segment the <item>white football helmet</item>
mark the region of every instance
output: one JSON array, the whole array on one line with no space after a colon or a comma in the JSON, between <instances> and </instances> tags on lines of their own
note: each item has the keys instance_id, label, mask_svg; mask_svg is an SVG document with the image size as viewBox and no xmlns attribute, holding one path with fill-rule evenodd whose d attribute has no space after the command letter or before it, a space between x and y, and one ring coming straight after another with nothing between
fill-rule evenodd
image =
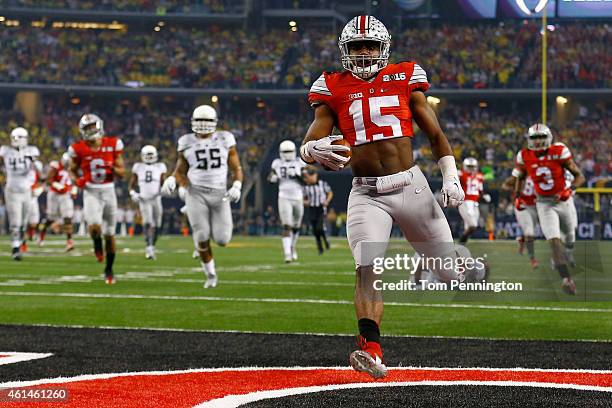
<instances>
[{"instance_id":1,"label":"white football helmet","mask_svg":"<svg viewBox=\"0 0 612 408\"><path fill-rule=\"evenodd\" d=\"M546 150L552 145L553 137L552 133L549 127L544 124L538 123L529 128L526 136L528 149L537 151L540 150Z\"/></svg>"},{"instance_id":2,"label":"white football helmet","mask_svg":"<svg viewBox=\"0 0 612 408\"><path fill-rule=\"evenodd\" d=\"M296 159L296 148L295 143L289 140L285 140L280 143L279 148L279 154L280 158L287 161L291 161Z\"/></svg>"},{"instance_id":3,"label":"white football helmet","mask_svg":"<svg viewBox=\"0 0 612 408\"><path fill-rule=\"evenodd\" d=\"M476 173L478 169L478 162L476 158L472 157L468 157L463 160L463 170L470 173Z\"/></svg>"},{"instance_id":4,"label":"white football helmet","mask_svg":"<svg viewBox=\"0 0 612 408\"><path fill-rule=\"evenodd\" d=\"M144 163L148 164L152 164L158 161L158 152L154 145L145 145L141 150L141 158Z\"/></svg>"},{"instance_id":5,"label":"white football helmet","mask_svg":"<svg viewBox=\"0 0 612 408\"><path fill-rule=\"evenodd\" d=\"M10 138L11 146L15 148L25 148L28 144L28 139L29 135L27 130L22 127L17 127L11 131Z\"/></svg>"},{"instance_id":6,"label":"white football helmet","mask_svg":"<svg viewBox=\"0 0 612 408\"><path fill-rule=\"evenodd\" d=\"M103 122L101 118L95 114L84 114L81 118L79 122L79 130L84 140L91 141L102 138L104 134Z\"/></svg>"},{"instance_id":7,"label":"white football helmet","mask_svg":"<svg viewBox=\"0 0 612 408\"><path fill-rule=\"evenodd\" d=\"M70 161L70 156L68 152L64 152L61 158L61 161L62 165L65 169L67 167Z\"/></svg>"},{"instance_id":8,"label":"white football helmet","mask_svg":"<svg viewBox=\"0 0 612 408\"><path fill-rule=\"evenodd\" d=\"M342 64L345 69L351 72L356 76L364 79L368 79L388 65L391 37L386 27L376 17L365 15L356 16L346 24L339 38L338 44L340 49ZM367 55L350 54L349 49L349 43L358 41L373 41L379 43L379 57L374 57Z\"/></svg>"},{"instance_id":9,"label":"white football helmet","mask_svg":"<svg viewBox=\"0 0 612 408\"><path fill-rule=\"evenodd\" d=\"M208 134L213 133L216 129L218 121L217 113L215 109L211 106L207 105L201 105L196 107L192 114L191 123L191 128L194 133L201 134Z\"/></svg>"}]
</instances>

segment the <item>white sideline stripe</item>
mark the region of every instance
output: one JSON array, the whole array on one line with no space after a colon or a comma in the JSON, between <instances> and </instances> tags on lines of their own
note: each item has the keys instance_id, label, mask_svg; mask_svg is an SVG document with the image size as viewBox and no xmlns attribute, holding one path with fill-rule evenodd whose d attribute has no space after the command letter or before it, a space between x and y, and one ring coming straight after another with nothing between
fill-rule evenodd
<instances>
[{"instance_id":1,"label":"white sideline stripe","mask_svg":"<svg viewBox=\"0 0 612 408\"><path fill-rule=\"evenodd\" d=\"M300 387L277 390L259 391L246 394L235 395L231 395L198 404L193 408L233 408L241 406L245 404L262 400L297 395L327 391L338 390L364 388L398 387L411 386L449 386L468 385L491 386L519 387L555 388L594 391L612 392L612 388L607 387L569 384L534 382L501 381L422 381L418 382L395 382L336 384L321 386Z\"/></svg>"},{"instance_id":2,"label":"white sideline stripe","mask_svg":"<svg viewBox=\"0 0 612 408\"><path fill-rule=\"evenodd\" d=\"M342 300L338 300L298 298L256 298L234 297L192 296L160 295L113 294L99 293L72 293L32 292L0 291L0 296L64 297L89 298L136 299L171 300L193 300L216 301L250 302L273 303L305 303L324 304L353 305L354 301ZM612 309L582 308L573 308L533 306L490 305L476 304L455 304L451 303L447 304L423 303L397 302L386 302L385 305L392 306L428 307L437 308L483 309L504 310L548 311L571 312L583 312L612 313Z\"/></svg>"},{"instance_id":3,"label":"white sideline stripe","mask_svg":"<svg viewBox=\"0 0 612 408\"><path fill-rule=\"evenodd\" d=\"M45 358L49 357L53 355L52 353L40 353L18 352L6 352L0 351L0 356L9 356L7 357L0 357L0 365L6 365L26 361Z\"/></svg>"},{"instance_id":4,"label":"white sideline stripe","mask_svg":"<svg viewBox=\"0 0 612 408\"><path fill-rule=\"evenodd\" d=\"M147 327L111 326L64 325L37 323L33 324L25 323L21 324L9 323L0 323L0 327L4 324L13 326L66 328L87 329L129 330L163 331L197 333L220 333L243 334L287 335L321 336L340 337L354 337L355 333L331 333L309 332L277 332L257 331L241 330L189 329L179 328ZM612 340L604 339L574 339L570 338L552 339L505 338L465 336L406 335L396 334L384 334L383 338L407 338L430 339L447 339L468 340L491 341L514 341L555 342L569 342L610 343Z\"/></svg>"},{"instance_id":5,"label":"white sideline stripe","mask_svg":"<svg viewBox=\"0 0 612 408\"><path fill-rule=\"evenodd\" d=\"M61 377L23 381L11 381L0 384L0 388L24 387L47 384L60 384L81 381L102 380L120 377L133 376L158 376L182 374L216 372L236 371L240 372L251 371L300 371L323 370L336 370L351 371L353 367L345 366L331 366L327 367L319 366L268 367L249 366L245 367L229 367L207 368L162 371L162 370L131 372L112 373L92 374L86 374L70 377ZM484 371L541 372L568 373L611 374L611 371L603 370L543 369L534 368L532 369L517 367L518 368L489 368L423 367L405 366L403 367L388 367L389 370L415 371L428 370L436 370L440 371L449 370L459 371L463 370ZM612 387L604 387L612 392ZM381 384L392 384L390 383L378 383ZM375 383L364 383L367 384L377 384Z\"/></svg>"}]
</instances>

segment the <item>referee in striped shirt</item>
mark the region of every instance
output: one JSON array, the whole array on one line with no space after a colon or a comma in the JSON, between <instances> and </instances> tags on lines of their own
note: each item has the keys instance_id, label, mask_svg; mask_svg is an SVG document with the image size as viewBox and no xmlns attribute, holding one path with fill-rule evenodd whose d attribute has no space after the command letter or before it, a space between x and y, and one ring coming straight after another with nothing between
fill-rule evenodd
<instances>
[{"instance_id":1,"label":"referee in striped shirt","mask_svg":"<svg viewBox=\"0 0 612 408\"><path fill-rule=\"evenodd\" d=\"M327 212L327 208L333 197L333 193L329 185L326 181L319 179L317 169L313 166L306 166L303 171L304 184L304 204L308 211L308 216L316 241L319 253L321 255L324 251L324 247L329 250L330 246L326 236L324 223Z\"/></svg>"}]
</instances>

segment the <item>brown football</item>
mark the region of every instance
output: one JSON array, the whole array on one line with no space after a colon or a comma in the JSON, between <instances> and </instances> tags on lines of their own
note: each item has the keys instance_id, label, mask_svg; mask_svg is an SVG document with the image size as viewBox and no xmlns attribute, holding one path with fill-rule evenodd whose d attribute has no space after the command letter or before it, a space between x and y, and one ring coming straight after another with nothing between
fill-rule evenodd
<instances>
[{"instance_id":1,"label":"brown football","mask_svg":"<svg viewBox=\"0 0 612 408\"><path fill-rule=\"evenodd\" d=\"M335 145L343 145L349 148L350 149L351 147L350 143L345 139L341 139L334 141L330 144ZM334 152L339 155L350 158L352 155L352 149L348 151L344 152Z\"/></svg>"}]
</instances>

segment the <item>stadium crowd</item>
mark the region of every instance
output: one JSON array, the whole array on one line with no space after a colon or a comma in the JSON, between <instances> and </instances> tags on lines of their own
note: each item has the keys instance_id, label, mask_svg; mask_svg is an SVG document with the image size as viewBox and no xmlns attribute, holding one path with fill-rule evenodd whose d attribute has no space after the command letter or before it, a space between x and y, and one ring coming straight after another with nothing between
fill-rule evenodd
<instances>
[{"instance_id":1,"label":"stadium crowd","mask_svg":"<svg viewBox=\"0 0 612 408\"><path fill-rule=\"evenodd\" d=\"M182 13L217 13L230 12L241 9L243 6L244 2L233 0L202 0L198 1L188 0L164 0L160 1L142 0L87 0L83 1L79 0L0 0L0 7L41 8L79 10L87 10L129 12L146 12L167 13L179 12Z\"/></svg>"},{"instance_id":2,"label":"stadium crowd","mask_svg":"<svg viewBox=\"0 0 612 408\"><path fill-rule=\"evenodd\" d=\"M42 29L23 27L3 27L0 31L0 82L15 82L64 84L221 88L308 88L323 69L339 70L337 34L326 30L304 28L295 33L282 29L269 29L264 32L225 29L215 26L206 29L168 26L158 31L110 31ZM411 28L394 37L391 60L415 60L426 69L434 88L486 88L533 87L539 84L539 27L536 22L504 22L495 24L455 25L447 24L425 28ZM612 25L597 23L583 24L563 23L550 32L549 87L612 87Z\"/></svg>"}]
</instances>

